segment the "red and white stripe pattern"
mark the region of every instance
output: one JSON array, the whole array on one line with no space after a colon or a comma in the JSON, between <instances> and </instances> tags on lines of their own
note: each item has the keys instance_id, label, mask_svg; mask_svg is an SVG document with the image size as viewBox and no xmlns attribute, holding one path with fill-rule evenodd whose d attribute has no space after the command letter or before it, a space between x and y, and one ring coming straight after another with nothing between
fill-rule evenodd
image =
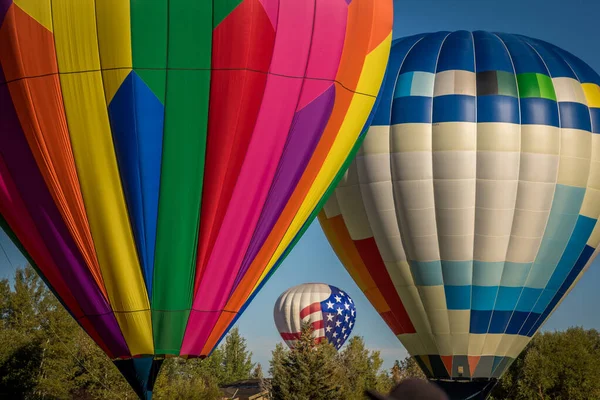
<instances>
[{"instance_id":1,"label":"red and white stripe pattern","mask_svg":"<svg viewBox=\"0 0 600 400\"><path fill-rule=\"evenodd\" d=\"M310 323L313 329L313 335L317 342L325 338L323 315L320 302L316 302L307 306L300 311L300 318L303 323L307 322ZM283 339L287 342L299 339L301 332L280 332Z\"/></svg>"}]
</instances>

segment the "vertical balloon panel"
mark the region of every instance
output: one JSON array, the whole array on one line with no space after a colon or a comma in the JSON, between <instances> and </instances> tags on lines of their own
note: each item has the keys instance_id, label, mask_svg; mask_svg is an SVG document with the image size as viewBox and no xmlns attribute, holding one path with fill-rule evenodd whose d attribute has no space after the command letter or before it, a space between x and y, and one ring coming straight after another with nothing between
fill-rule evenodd
<instances>
[{"instance_id":1,"label":"vertical balloon panel","mask_svg":"<svg viewBox=\"0 0 600 400\"><path fill-rule=\"evenodd\" d=\"M154 339L161 353L178 355L191 307L198 227L200 211L205 158L210 83L212 15L213 5L205 2L178 1L169 3L167 28L167 65L164 131L156 245L152 300Z\"/></svg>"}]
</instances>

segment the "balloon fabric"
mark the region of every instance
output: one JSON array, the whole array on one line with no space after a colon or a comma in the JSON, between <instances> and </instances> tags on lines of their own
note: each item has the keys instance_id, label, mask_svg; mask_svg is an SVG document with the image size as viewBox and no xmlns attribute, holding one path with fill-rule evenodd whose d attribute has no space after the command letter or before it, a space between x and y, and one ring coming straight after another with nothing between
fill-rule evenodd
<instances>
[{"instance_id":1,"label":"balloon fabric","mask_svg":"<svg viewBox=\"0 0 600 400\"><path fill-rule=\"evenodd\" d=\"M377 98L391 46L392 0L214 0L104 1L82 0L0 0L0 222L69 312L116 364L142 397L150 397L154 380L164 357L206 357L290 250L357 142Z\"/></svg>"},{"instance_id":2,"label":"balloon fabric","mask_svg":"<svg viewBox=\"0 0 600 400\"><path fill-rule=\"evenodd\" d=\"M319 216L325 234L343 264L400 341L430 378L455 382L499 379L593 262L600 242L600 76L579 58L547 42L518 35L500 33L456 31L425 34L394 40L375 114L361 149Z\"/></svg>"},{"instance_id":3,"label":"balloon fabric","mask_svg":"<svg viewBox=\"0 0 600 400\"><path fill-rule=\"evenodd\" d=\"M280 295L275 304L273 313L276 326L281 336L289 347L293 348L295 343L301 336L303 324L308 323L313 330L312 334L316 342L327 341L339 350L350 336L356 321L356 307L351 297L345 292L334 286L321 283L307 283L290 288Z\"/></svg>"}]
</instances>

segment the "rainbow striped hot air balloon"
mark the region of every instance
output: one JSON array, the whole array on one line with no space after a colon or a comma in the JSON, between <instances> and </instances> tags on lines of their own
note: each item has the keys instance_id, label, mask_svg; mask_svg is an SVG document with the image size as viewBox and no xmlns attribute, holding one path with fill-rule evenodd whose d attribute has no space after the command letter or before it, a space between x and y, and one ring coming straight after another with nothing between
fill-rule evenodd
<instances>
[{"instance_id":1,"label":"rainbow striped hot air balloon","mask_svg":"<svg viewBox=\"0 0 600 400\"><path fill-rule=\"evenodd\" d=\"M3 226L35 266L71 314L116 363L141 396L150 396L160 361L166 355L192 357L209 354L248 301L289 250L356 143L378 94L391 44L392 0L102 0L0 0L0 211Z\"/></svg>"},{"instance_id":2,"label":"rainbow striped hot air balloon","mask_svg":"<svg viewBox=\"0 0 600 400\"><path fill-rule=\"evenodd\" d=\"M592 262L600 243L600 99L600 76L576 56L545 42L517 35L459 31L425 34L394 41L377 111L360 152L319 218L327 237L347 269L399 339L427 374L455 394L467 390L485 397L496 379L503 374Z\"/></svg>"}]
</instances>

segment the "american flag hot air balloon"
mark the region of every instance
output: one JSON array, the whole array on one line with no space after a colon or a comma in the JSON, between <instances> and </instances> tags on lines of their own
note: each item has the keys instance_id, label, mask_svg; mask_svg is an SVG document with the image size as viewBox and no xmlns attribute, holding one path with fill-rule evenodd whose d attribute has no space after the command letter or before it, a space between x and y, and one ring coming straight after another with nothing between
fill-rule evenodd
<instances>
[{"instance_id":1,"label":"american flag hot air balloon","mask_svg":"<svg viewBox=\"0 0 600 400\"><path fill-rule=\"evenodd\" d=\"M274 316L275 324L281 336L291 349L300 337L304 323L312 327L312 335L317 342L325 340L332 344L336 349L340 349L349 337L356 321L356 308L353 300L347 293L334 286L321 283L307 283L290 288L280 295L274 306Z\"/></svg>"}]
</instances>

